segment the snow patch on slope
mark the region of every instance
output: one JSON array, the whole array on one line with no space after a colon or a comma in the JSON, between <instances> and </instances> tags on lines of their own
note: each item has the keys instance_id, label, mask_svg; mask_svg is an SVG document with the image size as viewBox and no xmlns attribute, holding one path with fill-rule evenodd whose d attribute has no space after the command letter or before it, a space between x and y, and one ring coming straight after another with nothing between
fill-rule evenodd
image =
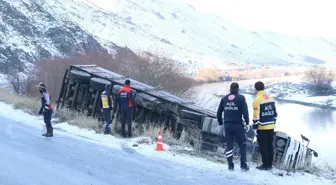
<instances>
[{"instance_id":1,"label":"snow patch on slope","mask_svg":"<svg viewBox=\"0 0 336 185\"><path fill-rule=\"evenodd\" d=\"M160 158L166 160L171 160L178 163L213 172L223 174L224 179L225 176L239 179L243 179L252 182L270 185L281 185L285 184L288 185L305 184L316 185L318 184L331 185L335 183L322 177L318 177L307 173L293 173L287 174L279 170L275 170L272 172L266 172L258 171L252 168L250 172L239 172L241 171L231 172L228 171L225 164L220 164L208 161L204 159L182 154L176 154L168 150L170 146L164 145L167 151L163 152L154 152L155 144L150 144L148 145L141 145L133 148L139 153L152 157ZM124 146L132 147L138 140L144 138L123 139L119 139L112 136L108 136L94 133L93 131L90 131L69 125L66 123L54 124L55 137L51 139L57 140L57 135L65 135L72 137L99 144L108 146L113 148L120 149ZM39 128L44 127L43 118L30 115L20 110L14 110L10 105L0 102L1 115L7 118L16 120L18 123L30 125ZM276 174L284 174L284 176L279 176Z\"/></svg>"},{"instance_id":2,"label":"snow patch on slope","mask_svg":"<svg viewBox=\"0 0 336 185\"><path fill-rule=\"evenodd\" d=\"M114 43L120 46L127 46L132 50L137 52L148 51L165 55L180 60L177 64L179 67L185 69L189 74L193 74L204 68L209 68L224 69L228 66L261 66L266 65L282 66L311 64L311 60L307 61L306 58L316 58L317 60L332 61L336 58L336 46L326 40L319 38L298 38L267 32L254 32L243 28L212 15L200 12L194 9L181 1L161 0L145 0L141 1L129 0L114 0L110 1L102 0L64 0L44 1L40 0L41 5L51 14L59 20L65 20L80 26L84 30L97 39L100 44L104 46L109 50L109 44Z\"/></svg>"}]
</instances>

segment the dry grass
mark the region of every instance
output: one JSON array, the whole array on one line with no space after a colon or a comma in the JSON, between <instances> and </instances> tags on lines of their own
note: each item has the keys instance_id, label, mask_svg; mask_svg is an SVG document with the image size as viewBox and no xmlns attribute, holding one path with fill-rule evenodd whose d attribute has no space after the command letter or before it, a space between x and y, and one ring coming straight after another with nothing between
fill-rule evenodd
<instances>
[{"instance_id":1,"label":"dry grass","mask_svg":"<svg viewBox=\"0 0 336 185\"><path fill-rule=\"evenodd\" d=\"M219 79L224 76L228 75L235 79L256 79L261 78L280 77L284 77L284 74L288 72L291 76L295 75L299 75L304 73L304 70L299 68L286 68L276 67L268 68L270 67L265 67L258 69L257 69L250 67L246 67L244 68L231 69L223 70L219 70L215 68L208 68L200 70L198 74L196 75L194 79L199 82L207 82L220 81Z\"/></svg>"},{"instance_id":2,"label":"dry grass","mask_svg":"<svg viewBox=\"0 0 336 185\"><path fill-rule=\"evenodd\" d=\"M68 109L67 109L63 108L65 109L60 109L56 111L55 110L54 117L57 117L59 122L66 122L71 125L77 126L77 127L95 131L98 133L102 133L102 123L100 122L96 119L92 117L89 117L82 113L73 111Z\"/></svg>"},{"instance_id":3,"label":"dry grass","mask_svg":"<svg viewBox=\"0 0 336 185\"><path fill-rule=\"evenodd\" d=\"M18 94L16 94L8 90L9 89L0 88L0 101L3 102L13 105L14 109L20 109L28 113L33 115L37 115L39 111L41 106L39 97L30 97Z\"/></svg>"},{"instance_id":4,"label":"dry grass","mask_svg":"<svg viewBox=\"0 0 336 185\"><path fill-rule=\"evenodd\" d=\"M173 133L170 129L166 129L162 126L156 126L153 124L141 124L133 123L134 136L141 136L150 137L153 141L157 141L159 131L161 131L162 137L164 143L172 146L173 145L185 145L185 141L184 143L183 140L179 140L173 137Z\"/></svg>"},{"instance_id":5,"label":"dry grass","mask_svg":"<svg viewBox=\"0 0 336 185\"><path fill-rule=\"evenodd\" d=\"M7 89L1 88L0 89L0 101L3 102L13 105L13 108L23 110L23 111L32 115L38 115L41 106L39 97L26 96L24 95L14 93ZM85 128L90 130L94 130L97 132L101 132L100 125L99 121L98 120L80 113L66 109L61 109L57 110L54 108L53 116L54 118L58 118L58 122L63 122L67 121L69 124L77 126L81 128Z\"/></svg>"}]
</instances>

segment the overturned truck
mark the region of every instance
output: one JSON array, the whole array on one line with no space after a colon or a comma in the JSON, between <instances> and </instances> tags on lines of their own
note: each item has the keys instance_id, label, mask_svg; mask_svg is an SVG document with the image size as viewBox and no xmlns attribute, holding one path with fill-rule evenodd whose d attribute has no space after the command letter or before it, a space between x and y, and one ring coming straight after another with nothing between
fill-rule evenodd
<instances>
[{"instance_id":1,"label":"overturned truck","mask_svg":"<svg viewBox=\"0 0 336 185\"><path fill-rule=\"evenodd\" d=\"M130 79L132 88L136 91L136 100L139 111L134 114L133 121L139 124L158 124L170 129L174 133L174 137L180 138L182 133L186 133L191 137L197 137L200 143L200 149L205 150L215 150L226 142L219 133L219 127L215 112L203 108L190 101L178 97L164 91L132 79ZM105 85L110 84L112 87L112 96L114 100L114 108L113 112L115 119L112 124L117 124L119 116L118 106L115 100L118 91L123 85L125 80L129 79L124 76L103 68L96 65L72 65L66 70L57 103L57 108L64 107L79 111L103 121L100 97L101 92L105 90ZM278 167L298 169L309 166L313 155L317 156L316 152L310 149L302 143L281 132L277 132L274 139L275 151L274 153L275 163ZM255 132L250 127L246 133L248 140L248 148L251 153L258 154L257 145L255 141ZM303 136L306 141L308 139Z\"/></svg>"}]
</instances>

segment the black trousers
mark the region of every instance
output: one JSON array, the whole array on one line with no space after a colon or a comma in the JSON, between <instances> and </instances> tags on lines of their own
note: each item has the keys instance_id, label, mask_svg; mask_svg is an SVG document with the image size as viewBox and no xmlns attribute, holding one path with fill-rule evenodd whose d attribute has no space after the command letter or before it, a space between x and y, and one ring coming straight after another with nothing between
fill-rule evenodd
<instances>
[{"instance_id":1,"label":"black trousers","mask_svg":"<svg viewBox=\"0 0 336 185\"><path fill-rule=\"evenodd\" d=\"M260 152L262 159L263 166L268 167L272 167L273 161L273 143L274 133L274 129L270 130L257 130L257 139L259 147Z\"/></svg>"},{"instance_id":2,"label":"black trousers","mask_svg":"<svg viewBox=\"0 0 336 185\"><path fill-rule=\"evenodd\" d=\"M121 109L121 126L122 136L125 137L126 137L125 127L127 123L127 129L128 133L127 135L128 137L132 137L132 126L133 112L133 108L123 108L125 109Z\"/></svg>"},{"instance_id":3,"label":"black trousers","mask_svg":"<svg viewBox=\"0 0 336 185\"><path fill-rule=\"evenodd\" d=\"M226 155L229 166L233 166L233 145L234 139L236 140L239 146L240 150L240 155L241 165L242 167L246 167L246 138L244 126L241 124L238 124L234 125L226 125L225 130L225 138L227 143L225 153L226 151Z\"/></svg>"},{"instance_id":4,"label":"black trousers","mask_svg":"<svg viewBox=\"0 0 336 185\"><path fill-rule=\"evenodd\" d=\"M46 126L46 127L48 130L52 128L53 128L51 122L51 121L53 110L44 110L43 112L44 122Z\"/></svg>"},{"instance_id":5,"label":"black trousers","mask_svg":"<svg viewBox=\"0 0 336 185\"><path fill-rule=\"evenodd\" d=\"M110 132L110 128L109 126L112 122L111 117L111 113L112 111L108 109L103 109L105 121L106 125L105 123L105 128L104 128L106 133L109 133Z\"/></svg>"}]
</instances>

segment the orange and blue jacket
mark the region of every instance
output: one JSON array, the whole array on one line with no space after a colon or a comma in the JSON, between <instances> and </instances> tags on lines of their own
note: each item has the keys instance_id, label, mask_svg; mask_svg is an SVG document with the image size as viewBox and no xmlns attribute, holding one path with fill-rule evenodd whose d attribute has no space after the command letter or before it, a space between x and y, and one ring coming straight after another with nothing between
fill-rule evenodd
<instances>
[{"instance_id":1,"label":"orange and blue jacket","mask_svg":"<svg viewBox=\"0 0 336 185\"><path fill-rule=\"evenodd\" d=\"M118 102L121 109L131 108L136 107L135 96L135 92L132 90L130 86L126 85L125 85L118 91L117 102Z\"/></svg>"},{"instance_id":2,"label":"orange and blue jacket","mask_svg":"<svg viewBox=\"0 0 336 185\"><path fill-rule=\"evenodd\" d=\"M278 114L277 113L274 99L269 95L263 91L259 91L257 94L253 104L254 111L253 112L253 123L258 125L258 130L268 130L275 129L275 125Z\"/></svg>"}]
</instances>

